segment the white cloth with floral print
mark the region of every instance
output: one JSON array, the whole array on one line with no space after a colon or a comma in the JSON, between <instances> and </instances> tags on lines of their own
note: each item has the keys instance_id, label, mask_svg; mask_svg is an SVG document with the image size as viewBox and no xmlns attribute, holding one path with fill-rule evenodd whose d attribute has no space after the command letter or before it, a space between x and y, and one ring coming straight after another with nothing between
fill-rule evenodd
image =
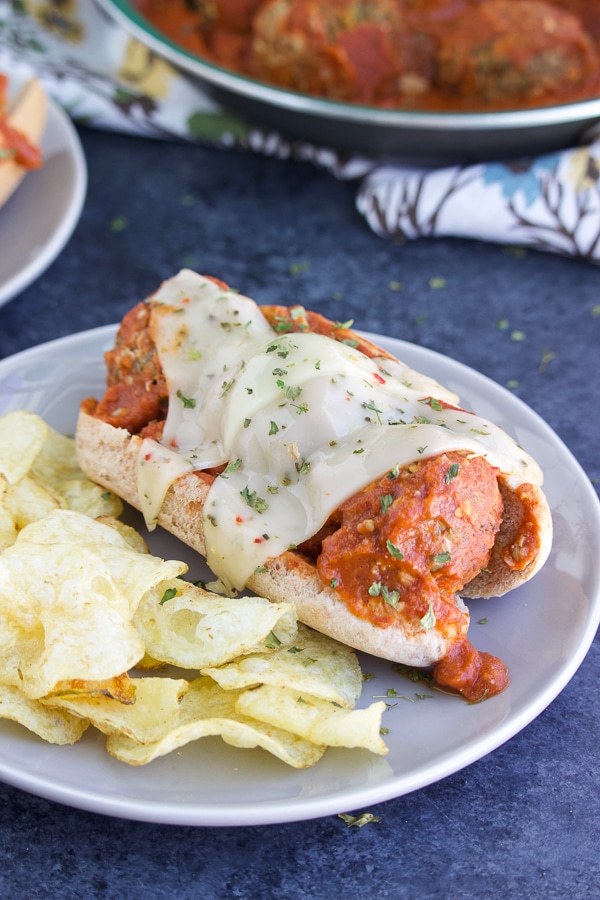
<instances>
[{"instance_id":1,"label":"white cloth with floral print","mask_svg":"<svg viewBox=\"0 0 600 900\"><path fill-rule=\"evenodd\" d=\"M452 236L529 246L600 262L600 141L589 145L518 162L489 162L476 165L449 167L431 171L395 166L379 166L368 174L359 188L357 205L373 229L381 234L397 238L414 238L422 236Z\"/></svg>"},{"instance_id":2,"label":"white cloth with floral print","mask_svg":"<svg viewBox=\"0 0 600 900\"><path fill-rule=\"evenodd\" d=\"M256 128L216 105L198 82L175 71L168 63L131 38L91 0L0 0L0 70L21 78L36 73L51 96L67 110L74 120L94 126L157 138L190 140L226 147L235 146L271 155L308 159L339 177L357 180L357 207L376 233L398 240L440 236L462 237L537 248L600 262L600 139L588 145L519 162L490 163L425 170L412 167L384 165L361 157L345 157L330 149L287 140L284 136Z\"/></svg>"}]
</instances>

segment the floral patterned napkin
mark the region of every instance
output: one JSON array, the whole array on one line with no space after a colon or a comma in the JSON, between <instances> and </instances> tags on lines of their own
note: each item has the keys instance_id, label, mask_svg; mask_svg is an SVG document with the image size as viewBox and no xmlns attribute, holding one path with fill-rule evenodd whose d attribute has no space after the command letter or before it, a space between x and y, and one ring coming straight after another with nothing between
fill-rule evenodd
<instances>
[{"instance_id":1,"label":"floral patterned napkin","mask_svg":"<svg viewBox=\"0 0 600 900\"><path fill-rule=\"evenodd\" d=\"M384 165L362 157L349 157L327 148L286 140L285 136L256 128L214 103L195 79L186 77L128 34L91 0L0 0L0 71L22 78L35 72L51 95L76 121L98 127L156 138L190 140L226 147L237 147L280 157L309 159L338 177L357 180L357 207L375 232L398 240L440 236L463 237L537 248L600 262L600 135L584 146L517 162L500 162L422 170L412 166Z\"/></svg>"}]
</instances>

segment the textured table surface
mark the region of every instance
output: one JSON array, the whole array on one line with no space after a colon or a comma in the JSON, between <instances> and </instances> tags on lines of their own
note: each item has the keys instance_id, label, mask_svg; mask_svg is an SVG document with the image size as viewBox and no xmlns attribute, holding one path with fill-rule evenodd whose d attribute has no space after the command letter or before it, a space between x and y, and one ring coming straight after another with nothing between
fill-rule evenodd
<instances>
[{"instance_id":1,"label":"textured table surface","mask_svg":"<svg viewBox=\"0 0 600 900\"><path fill-rule=\"evenodd\" d=\"M89 193L80 223L61 256L36 283L0 311L0 358L55 337L117 321L131 305L184 265L220 277L261 302L299 302L336 320L354 318L356 327L418 343L459 360L510 387L552 426L598 488L600 430L596 413L600 392L600 270L578 260L459 240L421 241L398 246L373 235L354 208L355 187L307 164L84 131L81 135L89 166ZM600 650L597 638L582 666L560 696L526 729L488 756L437 783L403 797L368 807L381 820L359 829L348 827L336 816L290 824L234 828L198 828L130 822L64 807L0 783L0 895L4 898L44 897L153 898L337 898L348 895L378 898L597 898L600 870L597 845L600 810L597 769L600 726L597 686L600 675Z\"/></svg>"}]
</instances>

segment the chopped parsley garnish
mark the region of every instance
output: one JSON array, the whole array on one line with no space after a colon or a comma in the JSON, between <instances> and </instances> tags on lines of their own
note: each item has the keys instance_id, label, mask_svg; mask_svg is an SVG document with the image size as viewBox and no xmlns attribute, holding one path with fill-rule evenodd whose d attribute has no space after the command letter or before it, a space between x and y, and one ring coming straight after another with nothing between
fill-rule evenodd
<instances>
[{"instance_id":1,"label":"chopped parsley garnish","mask_svg":"<svg viewBox=\"0 0 600 900\"><path fill-rule=\"evenodd\" d=\"M289 354L289 350L283 345L279 343L274 343L269 346L266 351L268 353L272 352L276 352L278 357L285 359Z\"/></svg>"},{"instance_id":2,"label":"chopped parsley garnish","mask_svg":"<svg viewBox=\"0 0 600 900\"><path fill-rule=\"evenodd\" d=\"M401 560L405 559L404 558L403 554L400 550L391 540L387 540L386 545L388 552L395 558Z\"/></svg>"},{"instance_id":3,"label":"chopped parsley garnish","mask_svg":"<svg viewBox=\"0 0 600 900\"><path fill-rule=\"evenodd\" d=\"M298 386L286 386L284 392L286 399L294 400L298 398L302 392L302 388Z\"/></svg>"},{"instance_id":4,"label":"chopped parsley garnish","mask_svg":"<svg viewBox=\"0 0 600 900\"><path fill-rule=\"evenodd\" d=\"M415 683L421 680L433 688L435 682L432 674L426 670L421 669L401 663L395 663L391 665L393 670L407 677L411 681Z\"/></svg>"},{"instance_id":5,"label":"chopped parsley garnish","mask_svg":"<svg viewBox=\"0 0 600 900\"><path fill-rule=\"evenodd\" d=\"M435 614L433 610L433 606L430 600L427 613L423 616L420 620L421 625L426 632L436 625L436 619Z\"/></svg>"},{"instance_id":6,"label":"chopped parsley garnish","mask_svg":"<svg viewBox=\"0 0 600 900\"><path fill-rule=\"evenodd\" d=\"M449 551L444 552L433 556L432 561L432 571L435 571L447 564L451 561L451 555Z\"/></svg>"},{"instance_id":7,"label":"chopped parsley garnish","mask_svg":"<svg viewBox=\"0 0 600 900\"><path fill-rule=\"evenodd\" d=\"M270 425L270 429L268 433L269 435L273 435L279 432L279 428L277 424L272 420L271 419Z\"/></svg>"},{"instance_id":8,"label":"chopped parsley garnish","mask_svg":"<svg viewBox=\"0 0 600 900\"><path fill-rule=\"evenodd\" d=\"M269 507L267 501L257 495L256 491L250 492L246 485L240 494L246 502L249 507L254 509L259 513L266 511Z\"/></svg>"},{"instance_id":9,"label":"chopped parsley garnish","mask_svg":"<svg viewBox=\"0 0 600 900\"><path fill-rule=\"evenodd\" d=\"M363 407L372 411L376 414L379 424L381 424L381 410L376 407L373 403L369 402L363 402Z\"/></svg>"},{"instance_id":10,"label":"chopped parsley garnish","mask_svg":"<svg viewBox=\"0 0 600 900\"><path fill-rule=\"evenodd\" d=\"M460 465L459 463L453 463L446 472L445 478L445 482L448 483L457 476L459 471Z\"/></svg>"},{"instance_id":11,"label":"chopped parsley garnish","mask_svg":"<svg viewBox=\"0 0 600 900\"><path fill-rule=\"evenodd\" d=\"M400 596L398 591L394 590L390 590L383 584L381 590L381 595L386 603L390 605L395 608L397 608Z\"/></svg>"},{"instance_id":12,"label":"chopped parsley garnish","mask_svg":"<svg viewBox=\"0 0 600 900\"><path fill-rule=\"evenodd\" d=\"M388 511L391 505L393 504L394 498L392 494L387 494L380 497L380 502L381 508L384 514Z\"/></svg>"},{"instance_id":13,"label":"chopped parsley garnish","mask_svg":"<svg viewBox=\"0 0 600 900\"><path fill-rule=\"evenodd\" d=\"M191 398L185 397L179 388L176 393L176 396L180 399L183 404L184 408L194 409L196 405L196 401L195 398Z\"/></svg>"},{"instance_id":14,"label":"chopped parsley garnish","mask_svg":"<svg viewBox=\"0 0 600 900\"><path fill-rule=\"evenodd\" d=\"M291 308L290 311L291 318L296 322L302 327L306 328L306 322L307 314L305 309L302 305L298 305Z\"/></svg>"},{"instance_id":15,"label":"chopped parsley garnish","mask_svg":"<svg viewBox=\"0 0 600 900\"><path fill-rule=\"evenodd\" d=\"M425 405L429 405L433 410L439 411L443 410L443 407L439 400L438 400L433 397L428 397L418 401Z\"/></svg>"},{"instance_id":16,"label":"chopped parsley garnish","mask_svg":"<svg viewBox=\"0 0 600 900\"><path fill-rule=\"evenodd\" d=\"M306 261L301 261L303 262L294 263L290 265L290 273L293 275L300 274L310 269L310 263Z\"/></svg>"},{"instance_id":17,"label":"chopped parsley garnish","mask_svg":"<svg viewBox=\"0 0 600 900\"><path fill-rule=\"evenodd\" d=\"M178 593L176 588L167 588L164 592L162 597L158 604L162 606L165 603L174 598Z\"/></svg>"},{"instance_id":18,"label":"chopped parsley garnish","mask_svg":"<svg viewBox=\"0 0 600 900\"><path fill-rule=\"evenodd\" d=\"M274 650L281 646L282 642L275 634L272 630L268 635L266 639L265 644L268 649Z\"/></svg>"},{"instance_id":19,"label":"chopped parsley garnish","mask_svg":"<svg viewBox=\"0 0 600 900\"><path fill-rule=\"evenodd\" d=\"M367 824L381 821L381 817L368 812L355 816L343 813L337 816L342 819L348 827L356 827L360 828ZM388 729L382 729L382 732L388 733Z\"/></svg>"},{"instance_id":20,"label":"chopped parsley garnish","mask_svg":"<svg viewBox=\"0 0 600 900\"><path fill-rule=\"evenodd\" d=\"M234 460L230 460L222 474L222 476L225 476L240 469L242 465L242 459L238 458Z\"/></svg>"},{"instance_id":21,"label":"chopped parsley garnish","mask_svg":"<svg viewBox=\"0 0 600 900\"><path fill-rule=\"evenodd\" d=\"M369 587L368 592L370 596L381 596L384 601L395 608L397 608L399 597L399 591L391 590L380 582L373 582Z\"/></svg>"},{"instance_id":22,"label":"chopped parsley garnish","mask_svg":"<svg viewBox=\"0 0 600 900\"><path fill-rule=\"evenodd\" d=\"M275 323L273 327L275 331L279 333L288 332L293 330L293 323L286 319L277 315L275 318Z\"/></svg>"},{"instance_id":23,"label":"chopped parsley garnish","mask_svg":"<svg viewBox=\"0 0 600 900\"><path fill-rule=\"evenodd\" d=\"M120 232L124 230L127 226L128 222L127 218L121 215L117 215L111 220L110 225L110 229L115 232Z\"/></svg>"}]
</instances>

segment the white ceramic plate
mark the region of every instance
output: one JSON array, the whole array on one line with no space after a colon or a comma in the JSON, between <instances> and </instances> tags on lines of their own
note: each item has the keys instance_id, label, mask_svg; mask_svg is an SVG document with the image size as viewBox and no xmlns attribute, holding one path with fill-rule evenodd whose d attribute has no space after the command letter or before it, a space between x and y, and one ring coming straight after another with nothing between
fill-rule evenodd
<instances>
[{"instance_id":1,"label":"white ceramic plate","mask_svg":"<svg viewBox=\"0 0 600 900\"><path fill-rule=\"evenodd\" d=\"M53 102L49 101L47 122L41 145L44 157L44 167L27 174L15 192L0 209L0 306L8 302L27 287L50 266L68 241L79 219L86 193L87 173L84 155L76 131L67 115Z\"/></svg>"},{"instance_id":2,"label":"white ceramic plate","mask_svg":"<svg viewBox=\"0 0 600 900\"><path fill-rule=\"evenodd\" d=\"M14 723L0 722L0 779L35 794L79 808L131 819L186 825L247 825L294 821L355 810L408 793L447 776L489 753L525 727L556 697L578 668L592 642L600 617L600 589L597 550L600 540L600 506L590 483L574 458L550 428L516 397L478 373L431 351L381 336L370 336L410 365L429 374L459 394L465 406L501 423L541 463L546 475L546 490L554 515L555 543L548 563L533 581L499 600L471 601L471 639L478 648L500 656L509 666L512 683L503 694L477 705L416 685L394 672L388 662L361 655L362 670L375 675L363 688L363 705L392 688L409 699L397 699L384 717L390 754L382 759L365 751L329 750L313 768L296 772L262 750L238 750L213 737L201 740L144 767L132 768L107 756L101 735L88 733L73 747L50 746ZM106 327L42 345L0 362L0 413L23 407L42 414L55 428L72 433L80 399L101 393L104 380L102 351L111 345L115 328ZM173 537L157 531L148 540L154 552L169 557L190 560L192 577L203 577L201 562ZM418 700L417 693L432 695Z\"/></svg>"}]
</instances>

